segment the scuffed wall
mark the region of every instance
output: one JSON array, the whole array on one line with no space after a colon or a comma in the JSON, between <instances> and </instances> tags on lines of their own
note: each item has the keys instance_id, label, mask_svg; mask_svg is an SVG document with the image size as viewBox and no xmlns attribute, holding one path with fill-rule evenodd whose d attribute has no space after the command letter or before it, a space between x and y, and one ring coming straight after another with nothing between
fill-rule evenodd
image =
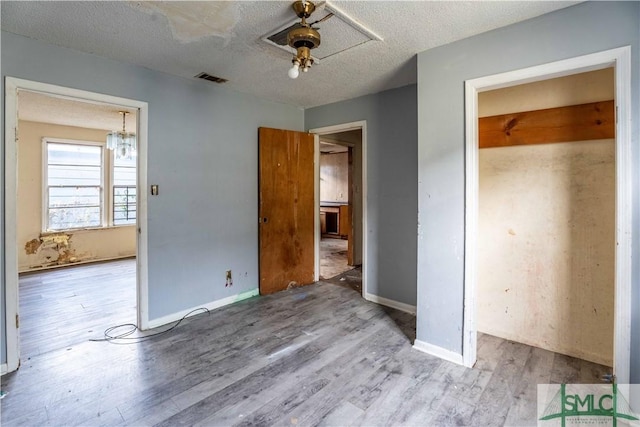
<instances>
[{"instance_id":1,"label":"scuffed wall","mask_svg":"<svg viewBox=\"0 0 640 427\"><path fill-rule=\"evenodd\" d=\"M613 354L613 339L615 194L614 141L609 140L486 149L480 153L478 330L494 335L611 366Z\"/></svg>"},{"instance_id":2,"label":"scuffed wall","mask_svg":"<svg viewBox=\"0 0 640 427\"><path fill-rule=\"evenodd\" d=\"M348 203L349 194L348 181L348 152L341 153L321 154L320 159L320 202L337 202Z\"/></svg>"},{"instance_id":3,"label":"scuffed wall","mask_svg":"<svg viewBox=\"0 0 640 427\"><path fill-rule=\"evenodd\" d=\"M18 249L18 263L20 272L46 267L52 267L81 262L103 260L132 256L136 255L136 241L135 226L124 226L87 230L75 230L67 232L42 233L43 182L42 149L42 138L46 137L90 141L103 141L107 131L24 121L19 121L18 166L18 227L17 231Z\"/></svg>"},{"instance_id":4,"label":"scuffed wall","mask_svg":"<svg viewBox=\"0 0 640 427\"><path fill-rule=\"evenodd\" d=\"M478 325L478 331L611 366L613 361L615 218L615 140L591 141L481 149L480 153ZM613 99L613 74L611 68L600 71L479 94L479 106L481 116Z\"/></svg>"}]
</instances>

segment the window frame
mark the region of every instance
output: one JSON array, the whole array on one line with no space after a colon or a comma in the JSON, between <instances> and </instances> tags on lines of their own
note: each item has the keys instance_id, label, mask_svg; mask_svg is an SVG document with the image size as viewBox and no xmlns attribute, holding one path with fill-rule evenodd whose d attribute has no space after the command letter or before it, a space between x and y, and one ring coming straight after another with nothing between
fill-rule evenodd
<instances>
[{"instance_id":1,"label":"window frame","mask_svg":"<svg viewBox=\"0 0 640 427\"><path fill-rule=\"evenodd\" d=\"M135 165L136 177L136 222L132 224L114 224L114 171L115 160L113 151L106 149L106 142L102 141L97 141L79 140L50 137L42 137L42 186L41 233L46 234L57 233L70 231L95 230L124 227L133 227L137 226L138 182L137 183L138 167L137 160ZM92 227L91 226L56 230L49 229L49 196L48 169L49 165L48 152L48 143L100 147L101 151L101 155L100 214L101 225Z\"/></svg>"}]
</instances>

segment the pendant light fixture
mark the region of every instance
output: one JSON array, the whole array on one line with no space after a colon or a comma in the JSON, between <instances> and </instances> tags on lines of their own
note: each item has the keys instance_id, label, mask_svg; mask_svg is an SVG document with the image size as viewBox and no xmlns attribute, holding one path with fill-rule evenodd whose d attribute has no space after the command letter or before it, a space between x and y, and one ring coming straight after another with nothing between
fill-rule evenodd
<instances>
[{"instance_id":1,"label":"pendant light fixture","mask_svg":"<svg viewBox=\"0 0 640 427\"><path fill-rule=\"evenodd\" d=\"M126 115L130 113L124 111L118 111L122 116L122 131L113 131L107 134L106 143L107 149L114 151L115 157L118 159L131 159L136 156L137 146L136 136L135 133L127 132L126 133L125 124Z\"/></svg>"}]
</instances>

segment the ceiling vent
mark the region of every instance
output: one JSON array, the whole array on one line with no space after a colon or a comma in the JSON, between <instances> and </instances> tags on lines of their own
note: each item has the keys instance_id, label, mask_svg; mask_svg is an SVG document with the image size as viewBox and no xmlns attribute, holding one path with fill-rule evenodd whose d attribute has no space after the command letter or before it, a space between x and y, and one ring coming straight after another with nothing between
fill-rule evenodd
<instances>
[{"instance_id":1,"label":"ceiling vent","mask_svg":"<svg viewBox=\"0 0 640 427\"><path fill-rule=\"evenodd\" d=\"M206 80L221 84L226 82L229 80L220 77L214 76L204 72L201 73L195 76L197 78Z\"/></svg>"},{"instance_id":2,"label":"ceiling vent","mask_svg":"<svg viewBox=\"0 0 640 427\"><path fill-rule=\"evenodd\" d=\"M382 38L330 3L326 2L317 8L311 21L318 21L317 26L322 35L322 42L317 48L313 49L313 57L316 62L370 41L382 41ZM262 41L296 55L296 50L288 46L287 35L291 29L300 27L300 23L296 20L292 20L263 36Z\"/></svg>"},{"instance_id":3,"label":"ceiling vent","mask_svg":"<svg viewBox=\"0 0 640 427\"><path fill-rule=\"evenodd\" d=\"M277 32L265 37L270 41L275 44L279 46L288 46L288 38L287 38L289 31L297 28L301 28L303 26L297 21L292 25L288 26L281 30Z\"/></svg>"}]
</instances>

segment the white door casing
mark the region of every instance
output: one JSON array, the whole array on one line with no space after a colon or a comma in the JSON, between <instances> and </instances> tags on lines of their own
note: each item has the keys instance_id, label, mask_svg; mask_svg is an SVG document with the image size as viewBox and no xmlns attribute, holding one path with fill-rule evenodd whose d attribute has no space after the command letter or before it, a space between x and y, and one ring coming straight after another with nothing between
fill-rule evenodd
<instances>
[{"instance_id":1,"label":"white door casing","mask_svg":"<svg viewBox=\"0 0 640 427\"><path fill-rule=\"evenodd\" d=\"M17 222L17 169L18 107L18 91L25 90L59 97L72 98L83 102L109 104L138 109L137 122L137 173L138 179L137 226L137 322L140 329L148 329L148 265L147 192L148 104L145 102L27 80L10 77L5 77L5 165L4 184L5 194L4 217L5 223L4 250L5 314L7 361L3 366L2 374L16 370L19 366L19 335L15 320L18 314L18 277L16 228Z\"/></svg>"},{"instance_id":2,"label":"white door casing","mask_svg":"<svg viewBox=\"0 0 640 427\"><path fill-rule=\"evenodd\" d=\"M630 46L619 48L523 69L465 81L465 207L465 248L463 340L462 361L465 366L472 367L476 360L477 340L476 317L476 298L478 279L477 255L479 175L478 154L478 92L507 87L610 67L615 67L615 100L617 113L616 134L616 204L615 208L616 224L614 333L614 371L618 383L624 384L630 381L631 318L632 222L631 127L631 93Z\"/></svg>"}]
</instances>

